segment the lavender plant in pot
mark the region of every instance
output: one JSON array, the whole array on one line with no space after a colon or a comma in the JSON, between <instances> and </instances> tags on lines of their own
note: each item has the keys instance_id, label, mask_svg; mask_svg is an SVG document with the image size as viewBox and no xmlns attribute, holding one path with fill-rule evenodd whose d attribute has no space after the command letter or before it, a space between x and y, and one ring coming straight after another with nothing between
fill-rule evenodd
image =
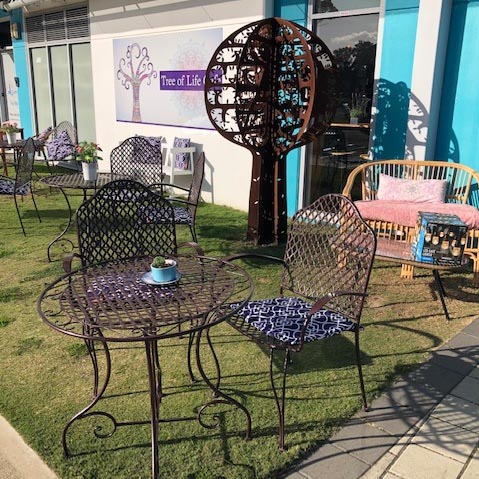
<instances>
[{"instance_id":1,"label":"lavender plant in pot","mask_svg":"<svg viewBox=\"0 0 479 479\"><path fill-rule=\"evenodd\" d=\"M150 266L153 280L160 283L165 282L173 281L177 279L177 262L172 259L166 259L162 256L155 256Z\"/></svg>"}]
</instances>

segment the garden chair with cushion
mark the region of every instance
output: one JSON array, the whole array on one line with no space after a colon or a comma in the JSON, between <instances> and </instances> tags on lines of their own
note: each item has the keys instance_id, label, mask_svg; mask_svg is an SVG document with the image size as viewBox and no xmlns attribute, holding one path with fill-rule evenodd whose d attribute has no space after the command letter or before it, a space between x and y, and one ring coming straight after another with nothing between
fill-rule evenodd
<instances>
[{"instance_id":1,"label":"garden chair with cushion","mask_svg":"<svg viewBox=\"0 0 479 479\"><path fill-rule=\"evenodd\" d=\"M111 172L115 174L120 174L146 185L162 182L163 178L161 149L148 138L140 136L134 136L123 141L120 145L113 149L110 156L111 166Z\"/></svg>"},{"instance_id":2,"label":"garden chair with cushion","mask_svg":"<svg viewBox=\"0 0 479 479\"><path fill-rule=\"evenodd\" d=\"M63 267L66 273L72 272L72 262L75 257L80 259L82 266L87 266L97 263L137 257L165 255L175 255L178 249L175 226L173 208L168 200L155 193L140 183L130 180L119 180L108 183L101 188L88 200L79 207L76 214L76 221L79 250L79 254L69 254L65 256ZM143 213L146 208L154 208L162 213L162 222L149 222ZM98 371L93 342L86 342L93 362L95 375L94 391L96 395L98 384ZM194 338L190 338L188 352L188 368L191 379L195 380L191 369L191 348ZM183 246L191 247L195 254L202 254L201 248L195 243L187 243Z\"/></svg>"},{"instance_id":3,"label":"garden chair with cushion","mask_svg":"<svg viewBox=\"0 0 479 479\"><path fill-rule=\"evenodd\" d=\"M9 195L13 197L21 227L24 235L26 235L23 223L18 206L18 197L23 198L26 194L31 194L32 200L39 220L41 223L41 220L34 196L32 185L32 178L35 150L34 139L28 138L19 156L17 165L15 179L4 176L0 176L0 195Z\"/></svg>"},{"instance_id":4,"label":"garden chair with cushion","mask_svg":"<svg viewBox=\"0 0 479 479\"><path fill-rule=\"evenodd\" d=\"M190 229L193 241L197 243L197 238L195 225L196 221L196 212L200 198L201 188L204 176L205 158L203 151L194 161L194 169L191 183L189 188L185 188L171 183L163 183L149 186L153 189L160 189L163 195L165 190L169 188L176 190L181 190L188 193L187 199L182 199L175 196L170 198L173 203L174 208L175 222L178 225L188 225ZM154 210L149 210L149 216L151 221L158 221Z\"/></svg>"},{"instance_id":5,"label":"garden chair with cushion","mask_svg":"<svg viewBox=\"0 0 479 479\"><path fill-rule=\"evenodd\" d=\"M284 449L286 374L291 352L300 352L306 343L323 339L348 331L354 333L356 358L363 408L367 408L361 364L359 341L360 321L376 247L376 240L373 231L362 219L357 209L349 199L341 195L330 194L320 198L294 215L287 241L284 259L252 254L243 254L228 258L228 260L258 258L275 261L283 265L279 294L276 298L251 301L238 313L229 318L227 322L241 333L256 342L270 348L270 379L279 416L279 448ZM281 390L275 385L273 368L274 353L279 350L285 351ZM283 296L286 292L292 296Z\"/></svg>"},{"instance_id":6,"label":"garden chair with cushion","mask_svg":"<svg viewBox=\"0 0 479 479\"><path fill-rule=\"evenodd\" d=\"M63 161L75 156L75 146L78 142L77 132L73 125L68 121L63 121L56 126L51 132L49 136L49 140L45 145L48 161L54 161L56 162ZM78 168L78 164L74 166Z\"/></svg>"}]
</instances>

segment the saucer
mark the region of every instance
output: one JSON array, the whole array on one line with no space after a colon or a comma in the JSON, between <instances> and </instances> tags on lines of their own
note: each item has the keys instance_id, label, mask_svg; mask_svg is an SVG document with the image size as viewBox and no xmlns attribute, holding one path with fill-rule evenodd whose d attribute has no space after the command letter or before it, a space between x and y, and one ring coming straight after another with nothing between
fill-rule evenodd
<instances>
[{"instance_id":1,"label":"saucer","mask_svg":"<svg viewBox=\"0 0 479 479\"><path fill-rule=\"evenodd\" d=\"M176 278L172 280L162 282L158 282L153 279L151 271L144 273L141 278L141 281L149 285L159 285L157 286L173 284L179 281L181 277L181 274L178 270L176 273Z\"/></svg>"}]
</instances>

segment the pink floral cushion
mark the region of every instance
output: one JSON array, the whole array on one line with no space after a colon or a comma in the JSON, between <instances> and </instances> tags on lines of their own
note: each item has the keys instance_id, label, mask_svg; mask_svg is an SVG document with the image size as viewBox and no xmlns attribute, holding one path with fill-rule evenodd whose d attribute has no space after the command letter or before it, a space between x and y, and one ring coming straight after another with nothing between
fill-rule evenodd
<instances>
[{"instance_id":1,"label":"pink floral cushion","mask_svg":"<svg viewBox=\"0 0 479 479\"><path fill-rule=\"evenodd\" d=\"M402 201L375 200L371 201L356 201L355 204L363 218L369 220L375 220L392 222L400 225L412 227L416 225L419 211L456 215L471 229L479 229L479 210L471 205L452 203L419 203L412 201Z\"/></svg>"},{"instance_id":2,"label":"pink floral cushion","mask_svg":"<svg viewBox=\"0 0 479 479\"><path fill-rule=\"evenodd\" d=\"M380 174L378 190L376 196L377 200L402 201L436 203L444 202L446 193L447 181L434 179L414 180L396 178L385 174Z\"/></svg>"}]
</instances>

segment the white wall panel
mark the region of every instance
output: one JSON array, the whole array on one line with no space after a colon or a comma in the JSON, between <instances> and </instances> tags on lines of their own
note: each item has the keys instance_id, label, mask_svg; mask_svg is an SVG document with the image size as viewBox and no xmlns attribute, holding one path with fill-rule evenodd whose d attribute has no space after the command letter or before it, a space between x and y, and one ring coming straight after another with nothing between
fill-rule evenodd
<instances>
[{"instance_id":1,"label":"white wall panel","mask_svg":"<svg viewBox=\"0 0 479 479\"><path fill-rule=\"evenodd\" d=\"M105 171L109 169L109 152L124 139L135 134L158 136L165 136L171 143L174 137L189 137L199 150L205 152L207 162L202 197L206 201L230 206L244 210L248 209L249 194L252 162L250 152L225 140L218 132L203 130L134 123L117 122L115 111L115 95L114 84L116 77L116 66L113 61L113 39L124 37L150 35L204 28L222 27L224 38L245 24L265 17L265 12L269 7L269 1L247 0L188 2L159 0L140 2L109 0L94 0L89 3L91 22L91 43L97 141L104 150L104 159L99 168ZM190 177L182 177L179 182L188 183ZM182 7L200 2L201 6Z\"/></svg>"}]
</instances>

